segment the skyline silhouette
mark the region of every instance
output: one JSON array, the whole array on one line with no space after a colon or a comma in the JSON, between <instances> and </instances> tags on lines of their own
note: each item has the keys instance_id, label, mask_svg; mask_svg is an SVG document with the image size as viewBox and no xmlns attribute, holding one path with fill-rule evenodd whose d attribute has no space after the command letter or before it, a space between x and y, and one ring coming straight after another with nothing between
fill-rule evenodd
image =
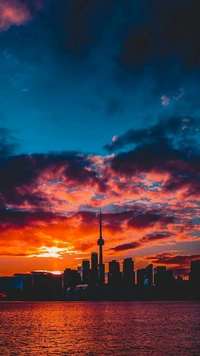
<instances>
[{"instance_id":1,"label":"skyline silhouette","mask_svg":"<svg viewBox=\"0 0 200 356\"><path fill-rule=\"evenodd\" d=\"M163 224L163 221L172 220L164 217L157 212L135 215L135 219L133 214L137 214L137 209L131 211L115 213L104 212L104 230L106 231L107 241L104 253L105 257L106 267L111 259L117 259L122 263L123 259L127 257L134 257L136 268L139 269L143 267L148 263L153 263L157 266L167 264L168 268L174 270L175 275L188 276L189 270L190 262L199 258L200 254L185 255L167 251L167 243L170 239L167 233L158 233L150 234L134 241L112 247L111 243L113 244L116 240L115 236L121 229L122 223L128 220L130 225L135 225L136 229L144 224L148 230L152 225L154 229L157 222ZM1 259L0 271L0 275L11 275L14 273L26 273L32 270L39 270L60 271L64 270L66 263L72 268L79 265L79 254L85 260L90 253L89 250L86 254L85 250L94 249L96 237L97 235L95 229L98 229L97 215L101 220L101 215L94 212L80 212L68 218L63 215L56 218L60 221L56 223L62 225L61 230L65 237L69 230L72 237L76 234L78 223L79 235L86 232L90 235L88 243L86 234L85 239L87 243L79 242L79 247L84 251L81 252L68 247L67 237L62 243L62 246L67 246L59 248L54 246L54 240L48 240L49 247L41 246L35 254L24 253L19 247L20 253L13 253L11 245L10 252L4 254ZM26 227L26 221L30 212L21 210L18 215L19 223L15 219L17 228L15 236L29 230ZM164 252L142 258L138 257L138 250L145 251L145 245L152 250L156 247L156 243L160 243L161 240L161 247ZM47 220L45 230L52 234L51 227L58 227L47 222L55 215L50 212L46 212ZM12 233L12 221L7 221L7 227L2 225L1 236L6 236L7 231ZM35 212L38 228L43 230L43 223L41 221L40 213ZM7 258L9 261L9 255L14 264L7 266ZM108 237L108 233L112 232L113 228L115 231L113 237ZM7 209L8 215L17 213ZM21 219L25 219L23 227L20 223ZM18 245L12 247L17 251ZM102 229L100 224L100 237ZM30 265L30 261L34 261L34 263ZM118 219L122 217L122 222ZM42 262L38 261L38 256ZM62 268L57 268L59 264ZM72 226L68 225L72 222ZM102 245L99 245L100 250Z\"/></svg>"},{"instance_id":2,"label":"skyline silhouette","mask_svg":"<svg viewBox=\"0 0 200 356\"><path fill-rule=\"evenodd\" d=\"M41 301L82 301L86 300L91 301L119 301L133 301L144 300L148 301L159 300L200 300L200 260L192 261L189 276L189 280L185 280L180 276L175 278L172 270L167 270L166 266L161 266L154 268L151 264L142 269L134 270L134 261L130 258L126 258L123 262L123 270L121 271L119 262L113 260L109 262L109 269L107 276L104 282L105 276L100 275L98 270L102 271L102 265L97 263L98 261L92 252L90 260L82 260L82 268L74 269L67 268L60 274L55 274L43 271L33 271L27 274L15 274L11 277L0 277L0 300Z\"/></svg>"},{"instance_id":3,"label":"skyline silhouette","mask_svg":"<svg viewBox=\"0 0 200 356\"><path fill-rule=\"evenodd\" d=\"M107 300L200 300L200 259L192 261L189 276L189 280L185 280L180 276L175 279L173 270L167 270L166 266L157 266L155 269L151 263L144 268L135 270L133 258L125 258L123 262L123 269L121 272L120 263L114 259L108 262L108 272L105 274L105 266L103 254L103 247L105 243L103 237L102 212L100 208L99 219L99 239L97 240L98 252L91 252L91 259L86 259L82 260L82 265L76 269L72 269L68 267L61 273L51 273L47 271L33 271L27 274L16 274L12 277L0 277L0 299L5 300L66 300L70 301L77 300L88 300L92 301Z\"/></svg>"}]
</instances>

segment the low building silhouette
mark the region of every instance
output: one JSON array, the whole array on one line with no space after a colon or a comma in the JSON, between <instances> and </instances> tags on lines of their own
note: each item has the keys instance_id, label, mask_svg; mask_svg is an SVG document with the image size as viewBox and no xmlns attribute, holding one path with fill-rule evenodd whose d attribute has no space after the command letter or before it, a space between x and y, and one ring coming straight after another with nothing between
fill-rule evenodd
<instances>
[{"instance_id":1,"label":"low building silhouette","mask_svg":"<svg viewBox=\"0 0 200 356\"><path fill-rule=\"evenodd\" d=\"M147 268L139 269L137 271L137 285L140 286L151 286L153 283L153 265L151 264L146 267Z\"/></svg>"},{"instance_id":2,"label":"low building silhouette","mask_svg":"<svg viewBox=\"0 0 200 356\"><path fill-rule=\"evenodd\" d=\"M48 272L35 272L35 271L30 273L30 275L26 276L23 280L23 288L26 299L31 300L62 300L62 296L63 278L62 274L58 275Z\"/></svg>"},{"instance_id":3,"label":"low building silhouette","mask_svg":"<svg viewBox=\"0 0 200 356\"><path fill-rule=\"evenodd\" d=\"M81 276L78 271L73 269L67 268L64 270L63 277L62 290L62 294L65 300L67 292L67 291L70 287L70 290L73 290L76 286L77 285L81 284Z\"/></svg>"},{"instance_id":4,"label":"low building silhouette","mask_svg":"<svg viewBox=\"0 0 200 356\"><path fill-rule=\"evenodd\" d=\"M17 275L11 276L0 277L0 295L3 295L1 296L6 297L11 300L17 300L22 299L23 284L23 276L21 275Z\"/></svg>"},{"instance_id":5,"label":"low building silhouette","mask_svg":"<svg viewBox=\"0 0 200 356\"><path fill-rule=\"evenodd\" d=\"M200 299L200 260L193 260L195 261L191 261L191 270L189 275L189 279L191 292L192 298L196 299Z\"/></svg>"},{"instance_id":6,"label":"low building silhouette","mask_svg":"<svg viewBox=\"0 0 200 356\"><path fill-rule=\"evenodd\" d=\"M174 280L173 274L173 270L168 270L167 271L166 266L160 266L155 268L154 281L155 285L159 287L163 287L166 286L170 287L173 284Z\"/></svg>"}]
</instances>

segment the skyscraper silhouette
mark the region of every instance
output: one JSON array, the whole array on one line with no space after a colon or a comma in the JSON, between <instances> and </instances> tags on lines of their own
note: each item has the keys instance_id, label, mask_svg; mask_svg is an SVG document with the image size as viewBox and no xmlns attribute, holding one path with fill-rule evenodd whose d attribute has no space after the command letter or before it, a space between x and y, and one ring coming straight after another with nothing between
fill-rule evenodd
<instances>
[{"instance_id":1,"label":"skyscraper silhouette","mask_svg":"<svg viewBox=\"0 0 200 356\"><path fill-rule=\"evenodd\" d=\"M90 278L90 261L88 260L83 260L82 263L82 279L83 283L87 284L89 282Z\"/></svg>"},{"instance_id":2,"label":"skyscraper silhouette","mask_svg":"<svg viewBox=\"0 0 200 356\"><path fill-rule=\"evenodd\" d=\"M120 263L115 260L111 260L113 261L109 262L109 269L108 278L108 282L111 287L117 287L121 286L122 278L122 273L120 271Z\"/></svg>"},{"instance_id":3,"label":"skyscraper silhouette","mask_svg":"<svg viewBox=\"0 0 200 356\"><path fill-rule=\"evenodd\" d=\"M95 271L97 270L98 266L98 254L96 252L92 252L91 255L91 269Z\"/></svg>"},{"instance_id":4,"label":"skyscraper silhouette","mask_svg":"<svg viewBox=\"0 0 200 356\"><path fill-rule=\"evenodd\" d=\"M99 247L99 257L98 274L98 279L99 285L104 285L105 283L105 265L103 263L103 250L104 240L102 236L102 217L101 208L100 210L100 236L97 242L97 243Z\"/></svg>"},{"instance_id":5,"label":"skyscraper silhouette","mask_svg":"<svg viewBox=\"0 0 200 356\"><path fill-rule=\"evenodd\" d=\"M96 252L92 252L91 257L91 284L94 286L96 286L98 282L98 254Z\"/></svg>"},{"instance_id":6,"label":"skyscraper silhouette","mask_svg":"<svg viewBox=\"0 0 200 356\"><path fill-rule=\"evenodd\" d=\"M134 263L132 259L133 258L125 258L123 262L123 278L124 286L128 287L132 287L135 283Z\"/></svg>"}]
</instances>

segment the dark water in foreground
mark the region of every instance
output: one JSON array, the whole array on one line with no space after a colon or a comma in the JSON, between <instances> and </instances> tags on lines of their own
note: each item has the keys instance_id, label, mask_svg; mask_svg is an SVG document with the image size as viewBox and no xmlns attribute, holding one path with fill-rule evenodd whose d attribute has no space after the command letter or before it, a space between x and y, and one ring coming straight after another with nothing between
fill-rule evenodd
<instances>
[{"instance_id":1,"label":"dark water in foreground","mask_svg":"<svg viewBox=\"0 0 200 356\"><path fill-rule=\"evenodd\" d=\"M186 302L114 302L98 302L94 303L88 302L73 302L69 303L55 302L0 302L0 355L14 355L18 356L33 355L37 356L50 355L112 355L116 356L131 355L181 356L188 355L200 355L200 303Z\"/></svg>"}]
</instances>

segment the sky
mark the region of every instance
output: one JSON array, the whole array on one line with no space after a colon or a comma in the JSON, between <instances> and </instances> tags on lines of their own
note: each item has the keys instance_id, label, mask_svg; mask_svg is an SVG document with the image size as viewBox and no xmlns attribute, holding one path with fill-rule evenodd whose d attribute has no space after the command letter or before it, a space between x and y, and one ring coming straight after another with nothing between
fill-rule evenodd
<instances>
[{"instance_id":1,"label":"sky","mask_svg":"<svg viewBox=\"0 0 200 356\"><path fill-rule=\"evenodd\" d=\"M96 242L99 236L99 208L103 210L104 261L108 262L113 259L120 261L127 257L134 258L136 270L152 263L156 266L165 265L177 274L187 275L191 261L200 258L200 111L199 107L200 87L200 43L199 0L78 0L1 0L0 7L0 276L37 270L61 271L68 267L75 268L94 251L98 251Z\"/></svg>"}]
</instances>

